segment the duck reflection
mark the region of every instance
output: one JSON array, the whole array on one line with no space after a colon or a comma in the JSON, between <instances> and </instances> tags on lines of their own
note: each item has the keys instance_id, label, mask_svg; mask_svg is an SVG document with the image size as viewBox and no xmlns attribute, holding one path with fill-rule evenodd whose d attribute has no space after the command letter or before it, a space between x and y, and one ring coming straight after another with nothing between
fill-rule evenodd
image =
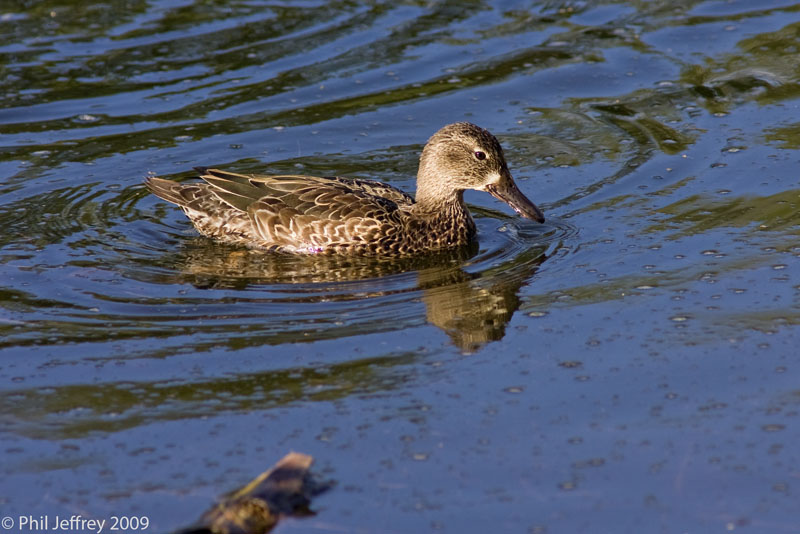
<instances>
[{"instance_id":1,"label":"duck reflection","mask_svg":"<svg viewBox=\"0 0 800 534\"><path fill-rule=\"evenodd\" d=\"M325 301L369 299L375 297L405 292L412 301L419 300L425 305L425 321L442 329L462 352L472 352L488 342L502 339L507 325L520 303L517 293L522 284L531 277L546 258L544 246L535 246L504 261L489 264L485 258L483 270L472 262L478 253L478 244L454 251L417 258L374 258L284 255L256 251L214 243L206 239L190 240L169 262L180 269L179 281L206 289L255 289L266 286L273 291L277 283L289 285L288 291L326 293ZM408 321L398 323L397 328L409 326ZM418 300L413 293L420 293Z\"/></svg>"},{"instance_id":2,"label":"duck reflection","mask_svg":"<svg viewBox=\"0 0 800 534\"><path fill-rule=\"evenodd\" d=\"M453 273L445 275L434 270L423 271L419 273L420 284L423 289L422 299L425 304L427 321L445 331L455 345L465 352L472 352L487 342L499 340L504 336L506 326L519 305L519 300L516 294L523 278L516 284L488 282L457 268Z\"/></svg>"}]
</instances>

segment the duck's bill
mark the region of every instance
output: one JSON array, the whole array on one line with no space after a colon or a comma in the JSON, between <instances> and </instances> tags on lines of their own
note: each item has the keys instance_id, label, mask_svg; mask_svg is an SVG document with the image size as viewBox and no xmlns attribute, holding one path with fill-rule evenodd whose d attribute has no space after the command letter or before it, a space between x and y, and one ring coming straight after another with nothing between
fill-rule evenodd
<instances>
[{"instance_id":1,"label":"duck's bill","mask_svg":"<svg viewBox=\"0 0 800 534\"><path fill-rule=\"evenodd\" d=\"M512 179L501 179L498 183L486 185L486 191L496 198L506 203L521 216L542 223L545 221L544 213L520 191Z\"/></svg>"}]
</instances>

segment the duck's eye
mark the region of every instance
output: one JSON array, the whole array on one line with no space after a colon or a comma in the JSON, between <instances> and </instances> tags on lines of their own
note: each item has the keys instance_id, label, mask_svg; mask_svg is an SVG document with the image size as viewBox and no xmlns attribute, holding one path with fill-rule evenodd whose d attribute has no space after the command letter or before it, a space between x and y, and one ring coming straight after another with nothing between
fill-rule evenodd
<instances>
[{"instance_id":1,"label":"duck's eye","mask_svg":"<svg viewBox=\"0 0 800 534\"><path fill-rule=\"evenodd\" d=\"M474 154L475 158L479 160L484 160L486 159L486 155L484 152L480 151L475 151Z\"/></svg>"}]
</instances>

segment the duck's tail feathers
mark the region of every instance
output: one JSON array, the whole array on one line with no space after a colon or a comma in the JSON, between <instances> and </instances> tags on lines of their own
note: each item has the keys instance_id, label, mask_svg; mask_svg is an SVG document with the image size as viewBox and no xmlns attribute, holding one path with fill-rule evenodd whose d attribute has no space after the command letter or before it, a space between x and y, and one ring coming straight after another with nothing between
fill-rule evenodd
<instances>
[{"instance_id":1,"label":"duck's tail feathers","mask_svg":"<svg viewBox=\"0 0 800 534\"><path fill-rule=\"evenodd\" d=\"M247 211L249 206L255 201L268 193L252 182L250 176L213 169L199 167L194 169L200 173L200 178L202 179L213 188L213 193L223 201L234 208L243 211Z\"/></svg>"},{"instance_id":2,"label":"duck's tail feathers","mask_svg":"<svg viewBox=\"0 0 800 534\"><path fill-rule=\"evenodd\" d=\"M156 177L147 177L145 180L145 185L151 193L166 201L182 206L186 206L190 200L181 194L182 185L176 182Z\"/></svg>"}]
</instances>

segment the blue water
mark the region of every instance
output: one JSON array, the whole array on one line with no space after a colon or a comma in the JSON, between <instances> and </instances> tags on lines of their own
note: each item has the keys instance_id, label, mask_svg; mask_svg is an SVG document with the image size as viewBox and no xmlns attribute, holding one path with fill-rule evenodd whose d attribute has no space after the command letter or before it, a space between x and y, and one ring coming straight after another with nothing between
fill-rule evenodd
<instances>
[{"instance_id":1,"label":"blue water","mask_svg":"<svg viewBox=\"0 0 800 534\"><path fill-rule=\"evenodd\" d=\"M219 495L243 485L291 449L314 455L316 471L337 485L314 502L315 516L281 522L280 532L721 532L798 533L796 506L800 299L800 152L799 5L788 2L332 2L164 2L34 5L15 2L0 9L0 517L24 517L146 515L153 533L190 525ZM519 219L504 205L478 192L466 194L478 226L479 244L467 251L410 260L291 258L215 243L199 236L179 209L145 192L141 182L147 174L188 181L196 164L240 172L335 175L384 180L413 194L418 155L428 137L444 123L472 121L497 134L520 189L546 211L546 225Z\"/></svg>"}]
</instances>

